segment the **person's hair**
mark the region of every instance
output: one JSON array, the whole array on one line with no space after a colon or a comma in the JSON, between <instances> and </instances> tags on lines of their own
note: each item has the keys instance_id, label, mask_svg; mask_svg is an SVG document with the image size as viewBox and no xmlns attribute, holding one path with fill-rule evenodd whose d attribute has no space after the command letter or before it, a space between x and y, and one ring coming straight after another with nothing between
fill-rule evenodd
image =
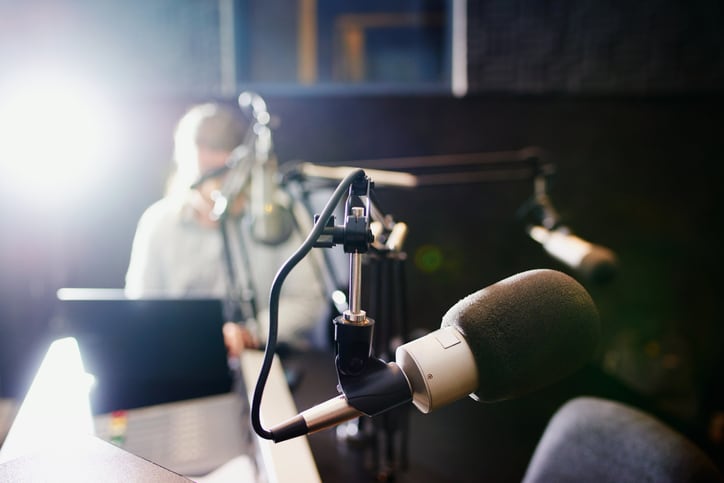
<instances>
[{"instance_id":1,"label":"person's hair","mask_svg":"<svg viewBox=\"0 0 724 483\"><path fill-rule=\"evenodd\" d=\"M174 150L175 172L172 176L167 188L169 194L184 192L203 174L199 172L198 161L198 149L203 148L230 152L244 142L248 127L248 123L230 108L221 104L209 102L192 106L180 119L176 126L174 134Z\"/></svg>"}]
</instances>

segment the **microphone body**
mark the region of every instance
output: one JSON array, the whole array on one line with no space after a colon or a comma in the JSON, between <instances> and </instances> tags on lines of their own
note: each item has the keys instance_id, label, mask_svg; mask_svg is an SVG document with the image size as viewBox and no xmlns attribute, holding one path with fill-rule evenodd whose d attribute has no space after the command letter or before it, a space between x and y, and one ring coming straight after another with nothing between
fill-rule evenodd
<instances>
[{"instance_id":1,"label":"microphone body","mask_svg":"<svg viewBox=\"0 0 724 483\"><path fill-rule=\"evenodd\" d=\"M597 282L607 282L615 275L617 264L617 259L615 255L610 249L590 243L570 233L566 228L562 227L552 230L539 226L531 226L528 233L533 239L541 244L546 252L554 258L580 274L583 278Z\"/></svg>"},{"instance_id":2,"label":"microphone body","mask_svg":"<svg viewBox=\"0 0 724 483\"><path fill-rule=\"evenodd\" d=\"M257 241L267 245L278 245L288 240L293 230L294 224L290 210L284 206L279 198L281 194L277 188L277 160L271 156L256 162L252 171L251 198L251 224L250 228L252 237Z\"/></svg>"},{"instance_id":3,"label":"microphone body","mask_svg":"<svg viewBox=\"0 0 724 483\"><path fill-rule=\"evenodd\" d=\"M462 398L474 392L478 386L479 375L472 349L460 331L454 327L444 327L399 347L396 351L396 360L407 377L412 396L412 402L421 412L426 413Z\"/></svg>"},{"instance_id":4,"label":"microphone body","mask_svg":"<svg viewBox=\"0 0 724 483\"><path fill-rule=\"evenodd\" d=\"M385 402L387 410L410 401L422 412L426 413L469 395L479 401L492 402L516 397L543 387L570 374L590 359L596 350L600 333L598 312L588 292L574 278L557 271L544 269L525 272L505 279L470 295L457 302L443 317L441 328L397 348L394 362L386 363L390 373L401 372L404 378L389 377L390 386L371 382L368 393ZM330 427L362 415L376 415L359 408L355 398L342 394L272 428L273 439L277 442ZM401 390L399 384L400 379L405 387Z\"/></svg>"},{"instance_id":5,"label":"microphone body","mask_svg":"<svg viewBox=\"0 0 724 483\"><path fill-rule=\"evenodd\" d=\"M249 114L254 121L252 129L254 136L253 152L254 162L251 171L251 221L250 230L253 239L261 243L269 245L278 245L286 241L290 236L294 227L294 223L290 210L281 204L278 198L277 179L278 173L277 160L274 154L270 124L271 118L265 102L262 97L255 93L248 91L244 91L239 95L238 102L241 109Z\"/></svg>"}]
</instances>

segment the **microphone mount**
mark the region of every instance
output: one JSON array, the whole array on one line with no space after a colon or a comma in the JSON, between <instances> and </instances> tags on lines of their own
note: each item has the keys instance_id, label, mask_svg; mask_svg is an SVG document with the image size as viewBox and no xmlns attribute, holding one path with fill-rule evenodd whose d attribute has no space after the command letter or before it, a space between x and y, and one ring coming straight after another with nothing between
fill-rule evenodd
<instances>
[{"instance_id":1,"label":"microphone mount","mask_svg":"<svg viewBox=\"0 0 724 483\"><path fill-rule=\"evenodd\" d=\"M409 402L412 398L406 377L395 363L388 363L373 356L374 319L369 318L361 306L362 276L362 255L368 252L375 238L371 229L372 210L371 205L373 183L368 176L359 177L350 185L348 197L345 204L345 219L343 225L335 225L334 215L329 218L325 227L313 246L329 248L341 244L350 257L350 267L349 286L350 304L348 309L334 319L335 364L337 369L339 386L349 405L371 417L392 406ZM320 219L315 215L315 223Z\"/></svg>"}]
</instances>

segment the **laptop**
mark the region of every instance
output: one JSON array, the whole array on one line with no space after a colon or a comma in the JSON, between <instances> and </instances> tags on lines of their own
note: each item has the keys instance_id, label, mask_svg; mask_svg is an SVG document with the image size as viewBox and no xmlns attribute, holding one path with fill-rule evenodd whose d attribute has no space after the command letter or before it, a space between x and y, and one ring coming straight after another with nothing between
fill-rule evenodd
<instances>
[{"instance_id":1,"label":"laptop","mask_svg":"<svg viewBox=\"0 0 724 483\"><path fill-rule=\"evenodd\" d=\"M180 474L191 476L205 475L240 455L248 455L253 462L255 449L248 419L248 401L237 370L230 366L222 334L223 317L221 300L215 299L175 299L171 298L127 299L122 293L89 289L64 289L58 292L58 306L51 325L56 336L76 338L84 368L95 379L89 396L96 436Z\"/></svg>"}]
</instances>

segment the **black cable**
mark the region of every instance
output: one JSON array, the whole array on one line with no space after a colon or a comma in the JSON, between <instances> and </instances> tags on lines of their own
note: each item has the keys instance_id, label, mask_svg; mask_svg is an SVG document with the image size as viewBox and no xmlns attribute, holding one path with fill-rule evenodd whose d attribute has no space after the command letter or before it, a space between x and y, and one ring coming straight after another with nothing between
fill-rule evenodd
<instances>
[{"instance_id":1,"label":"black cable","mask_svg":"<svg viewBox=\"0 0 724 483\"><path fill-rule=\"evenodd\" d=\"M270 291L269 312L269 327L265 352L252 399L251 412L251 425L259 436L266 439L273 439L273 434L262 426L260 418L260 409L264 388L270 372L276 350L278 327L278 313L281 288L285 278L298 262L302 260L314 246L344 194L358 177L366 176L361 168L348 174L340 183L326 204L313 228L303 243L297 250L282 266L277 272Z\"/></svg>"}]
</instances>

